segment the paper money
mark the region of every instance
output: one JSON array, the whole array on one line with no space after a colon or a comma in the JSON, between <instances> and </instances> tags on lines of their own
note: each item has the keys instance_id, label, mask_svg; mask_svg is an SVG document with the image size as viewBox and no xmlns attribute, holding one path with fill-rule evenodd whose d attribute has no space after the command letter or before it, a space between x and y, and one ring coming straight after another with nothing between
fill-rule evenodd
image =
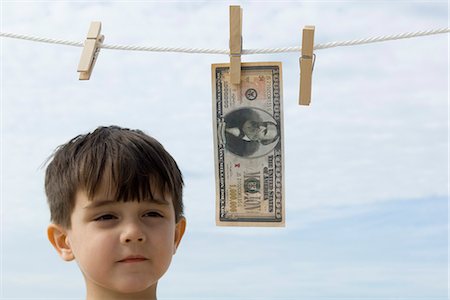
<instances>
[{"instance_id":1,"label":"paper money","mask_svg":"<svg viewBox=\"0 0 450 300\"><path fill-rule=\"evenodd\" d=\"M241 85L231 85L229 73L229 64L212 64L212 71L214 148L215 156L216 188L216 224L222 226L256 226L279 227L285 225L284 178L284 167L282 91L281 63L276 62L268 63L242 63L241 68Z\"/></svg>"}]
</instances>

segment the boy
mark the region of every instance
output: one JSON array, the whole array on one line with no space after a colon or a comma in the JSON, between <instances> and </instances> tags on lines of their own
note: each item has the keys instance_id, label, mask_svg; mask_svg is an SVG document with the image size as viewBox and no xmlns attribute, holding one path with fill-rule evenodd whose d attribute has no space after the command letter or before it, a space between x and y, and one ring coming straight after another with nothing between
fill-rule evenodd
<instances>
[{"instance_id":1,"label":"boy","mask_svg":"<svg viewBox=\"0 0 450 300\"><path fill-rule=\"evenodd\" d=\"M156 290L157 282L167 270L185 231L186 221L183 215L182 190L183 182L181 173L175 161L156 140L140 131L111 126L97 128L94 132L84 135L79 135L57 149L46 171L45 188L51 215L51 223L48 228L48 239L64 261L76 261L85 279L87 300L144 299L156 299Z\"/></svg>"}]
</instances>

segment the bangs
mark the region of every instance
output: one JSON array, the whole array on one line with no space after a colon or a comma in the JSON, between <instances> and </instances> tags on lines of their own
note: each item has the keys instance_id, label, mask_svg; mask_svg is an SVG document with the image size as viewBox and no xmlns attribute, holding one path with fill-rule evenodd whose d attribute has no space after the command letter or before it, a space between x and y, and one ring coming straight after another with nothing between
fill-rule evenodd
<instances>
[{"instance_id":1,"label":"bangs","mask_svg":"<svg viewBox=\"0 0 450 300\"><path fill-rule=\"evenodd\" d=\"M130 201L135 201L139 202L144 201L154 202L164 204L168 203L165 196L168 189L166 184L163 183L161 178L156 176L156 174L145 175L139 176L138 174L129 172L131 169L126 170L122 168L114 169L115 164L112 160L110 164L106 164L102 171L100 168L98 175L91 172L89 177L85 177L80 187L86 191L89 200L96 198L125 202Z\"/></svg>"},{"instance_id":2,"label":"bangs","mask_svg":"<svg viewBox=\"0 0 450 300\"><path fill-rule=\"evenodd\" d=\"M176 198L176 184L169 171L167 165L168 164L150 143L142 139L137 142L130 139L115 142L112 140L107 142L92 143L89 147L89 151L79 150L80 167L77 174L78 186L86 191L90 200L100 193L111 200L120 201L135 201L168 202L165 198L166 192L171 191L171 196ZM141 146L144 141L145 147Z\"/></svg>"}]
</instances>

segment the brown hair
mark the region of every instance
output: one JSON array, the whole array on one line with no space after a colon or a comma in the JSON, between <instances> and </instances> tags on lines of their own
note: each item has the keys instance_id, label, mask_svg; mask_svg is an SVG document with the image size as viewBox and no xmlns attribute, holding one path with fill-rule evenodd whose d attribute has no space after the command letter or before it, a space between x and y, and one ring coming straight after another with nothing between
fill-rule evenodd
<instances>
[{"instance_id":1,"label":"brown hair","mask_svg":"<svg viewBox=\"0 0 450 300\"><path fill-rule=\"evenodd\" d=\"M108 127L99 127L91 133L79 135L68 142L58 147L54 153L49 159L53 158L46 169L45 184L45 189L50 210L52 222L70 228L70 218L75 204L74 199L77 190L84 189L91 200L94 196L100 185L106 181L114 199L118 201L140 201L154 198L152 188L157 188L162 194L167 193L171 195L175 212L176 223L183 215L182 193L183 183L182 175L175 161L158 141L139 130L133 130L116 126Z\"/></svg>"}]
</instances>

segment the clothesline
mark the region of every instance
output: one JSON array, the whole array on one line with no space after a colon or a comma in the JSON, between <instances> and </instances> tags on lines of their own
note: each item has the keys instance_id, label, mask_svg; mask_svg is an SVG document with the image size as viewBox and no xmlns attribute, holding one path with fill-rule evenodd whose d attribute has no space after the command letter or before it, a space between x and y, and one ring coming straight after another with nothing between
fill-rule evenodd
<instances>
[{"instance_id":1,"label":"clothesline","mask_svg":"<svg viewBox=\"0 0 450 300\"><path fill-rule=\"evenodd\" d=\"M315 45L314 50L324 49L337 47L358 45L410 38L424 36L447 33L450 33L450 28L446 28L434 29L422 31L402 33L400 34L380 36L354 40L333 42ZM133 51L165 52L188 53L217 54L229 55L230 53L229 49L225 50L218 49L196 48L172 47L152 47L129 45L102 44L98 47L105 49ZM70 46L83 47L85 42L80 42L25 35L14 33L0 32L0 37L12 38L38 42L65 45ZM266 54L296 52L300 52L302 47L284 47L282 48L248 49L242 49L241 55L258 54Z\"/></svg>"}]
</instances>

